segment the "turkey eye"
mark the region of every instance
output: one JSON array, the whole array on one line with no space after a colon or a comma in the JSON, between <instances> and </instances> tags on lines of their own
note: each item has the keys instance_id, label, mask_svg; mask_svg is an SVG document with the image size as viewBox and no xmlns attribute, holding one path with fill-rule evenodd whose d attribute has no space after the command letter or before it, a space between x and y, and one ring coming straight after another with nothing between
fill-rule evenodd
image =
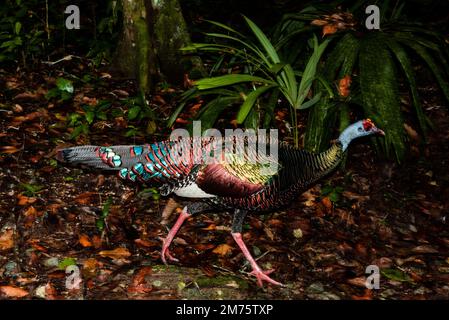
<instances>
[{"instance_id":1,"label":"turkey eye","mask_svg":"<svg viewBox=\"0 0 449 320\"><path fill-rule=\"evenodd\" d=\"M358 130L360 132L364 131L363 130L363 128L359 127Z\"/></svg>"}]
</instances>

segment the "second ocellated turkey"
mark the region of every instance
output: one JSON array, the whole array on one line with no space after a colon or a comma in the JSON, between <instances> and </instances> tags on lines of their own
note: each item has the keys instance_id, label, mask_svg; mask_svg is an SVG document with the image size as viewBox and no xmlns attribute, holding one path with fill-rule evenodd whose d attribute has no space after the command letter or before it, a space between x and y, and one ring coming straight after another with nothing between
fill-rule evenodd
<instances>
[{"instance_id":1,"label":"second ocellated turkey","mask_svg":"<svg viewBox=\"0 0 449 320\"><path fill-rule=\"evenodd\" d=\"M280 142L276 162L276 171L261 173L259 163L255 162L247 163L237 160L231 155L226 153L223 142L215 138L202 138L199 145L193 148L193 152L183 154L182 150L192 150L193 144L192 138L187 138L176 141L169 141L137 146L80 146L59 150L58 155L59 160L77 165L83 165L104 170L116 170L121 178L158 187L162 195L176 194L178 196L192 199L191 203L184 208L163 242L161 257L165 264L167 259L178 261L170 254L169 247L177 232L185 220L192 215L216 209L233 212L232 236L253 268L251 274L255 276L259 285L264 281L279 285L281 284L268 276L273 270L263 271L251 255L242 238L242 224L247 213L258 214L286 206L315 182L329 173L338 166L348 146L353 139L373 134L384 134L382 130L378 129L371 120L367 119L356 122L344 130L334 144L327 150L316 155ZM209 156L219 150L225 152L220 161L211 163L202 160L205 155Z\"/></svg>"}]
</instances>

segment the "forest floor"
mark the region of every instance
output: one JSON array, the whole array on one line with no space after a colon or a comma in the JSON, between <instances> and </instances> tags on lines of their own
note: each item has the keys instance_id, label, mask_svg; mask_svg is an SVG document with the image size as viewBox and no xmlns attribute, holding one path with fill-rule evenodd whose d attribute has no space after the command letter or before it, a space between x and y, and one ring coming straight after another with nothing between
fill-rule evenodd
<instances>
[{"instance_id":1,"label":"forest floor","mask_svg":"<svg viewBox=\"0 0 449 320\"><path fill-rule=\"evenodd\" d=\"M0 299L22 298L27 299L265 299L449 299L449 117L447 106L441 105L433 88L420 89L426 97L425 110L435 126L426 143L419 143L420 137L408 128L413 145L411 155L401 164L379 160L366 140L361 140L350 148L346 166L296 199L289 209L259 216L248 216L243 237L263 268L275 268L272 278L284 283L285 288L265 284L264 288L257 287L243 256L230 235L231 216L222 212L194 216L185 223L174 242L171 251L181 261L168 266L162 265L160 257L161 241L176 218L176 211L162 219L162 212L168 199L160 198L150 189L125 183L116 176L61 165L54 160L56 148L80 144L112 145L151 142L140 137L125 137L129 127L127 117L109 117L91 123L90 134L70 140L67 119L73 113L83 114L82 105L95 106L101 100L112 101L112 106L120 109L127 97L133 94L129 83L112 79L106 74L91 75L95 80L75 81L75 92L69 100L46 99L45 95L55 84L55 78L71 76L49 67L32 73L10 73L0 69L0 87L6 88L0 95ZM173 109L172 97L177 94L166 90L153 98L152 104L163 117ZM365 287L366 269L370 264L380 267L380 289L370 290ZM81 80L87 72L81 65L69 70ZM78 272L82 282L73 281Z\"/></svg>"}]
</instances>

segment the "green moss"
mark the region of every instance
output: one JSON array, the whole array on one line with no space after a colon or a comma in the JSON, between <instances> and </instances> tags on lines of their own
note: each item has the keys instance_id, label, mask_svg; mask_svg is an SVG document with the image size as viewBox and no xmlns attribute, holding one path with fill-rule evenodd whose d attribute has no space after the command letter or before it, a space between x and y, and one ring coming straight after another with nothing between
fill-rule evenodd
<instances>
[{"instance_id":1,"label":"green moss","mask_svg":"<svg viewBox=\"0 0 449 320\"><path fill-rule=\"evenodd\" d=\"M201 287L214 287L225 286L232 282L234 282L238 284L239 288L243 289L247 289L249 284L245 281L239 278L231 276L223 276L211 277L201 276L195 279L195 280L197 284Z\"/></svg>"}]
</instances>

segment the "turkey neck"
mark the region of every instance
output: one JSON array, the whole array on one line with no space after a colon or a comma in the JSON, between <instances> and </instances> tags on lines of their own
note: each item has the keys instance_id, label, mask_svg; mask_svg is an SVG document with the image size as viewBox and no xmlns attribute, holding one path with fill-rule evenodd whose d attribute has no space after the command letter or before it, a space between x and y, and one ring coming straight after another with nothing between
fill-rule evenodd
<instances>
[{"instance_id":1,"label":"turkey neck","mask_svg":"<svg viewBox=\"0 0 449 320\"><path fill-rule=\"evenodd\" d=\"M344 154L341 143L338 142L334 144L327 150L321 153L315 154L308 152L304 150L294 149L290 157L292 159L284 164L289 168L284 172L286 173L285 180L289 182L288 184L293 185L295 189L298 187L306 187L332 171L338 166Z\"/></svg>"}]
</instances>

